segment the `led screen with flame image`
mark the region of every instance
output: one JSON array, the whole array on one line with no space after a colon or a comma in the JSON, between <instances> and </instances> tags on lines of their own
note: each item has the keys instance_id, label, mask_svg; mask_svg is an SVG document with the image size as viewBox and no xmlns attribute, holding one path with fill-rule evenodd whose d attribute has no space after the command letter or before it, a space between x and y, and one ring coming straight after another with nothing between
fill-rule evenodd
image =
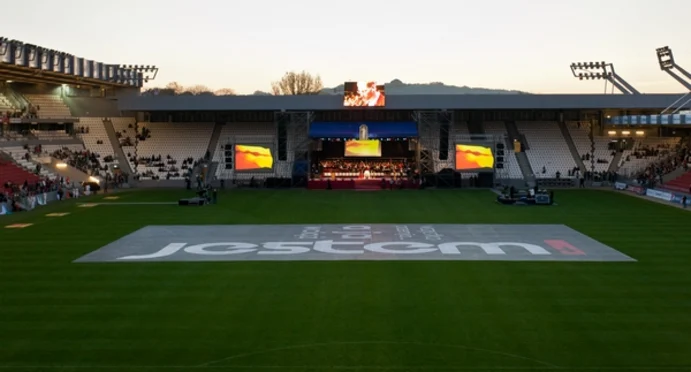
<instances>
[{"instance_id":1,"label":"led screen with flame image","mask_svg":"<svg viewBox=\"0 0 691 372\"><path fill-rule=\"evenodd\" d=\"M474 145L455 144L455 169L458 170L490 169L494 167L494 157L490 147Z\"/></svg>"},{"instance_id":2,"label":"led screen with flame image","mask_svg":"<svg viewBox=\"0 0 691 372\"><path fill-rule=\"evenodd\" d=\"M266 146L254 145L235 145L235 171L242 171L265 170L271 170L273 167L273 157L270 148Z\"/></svg>"},{"instance_id":3,"label":"led screen with flame image","mask_svg":"<svg viewBox=\"0 0 691 372\"><path fill-rule=\"evenodd\" d=\"M349 107L384 107L386 98L384 85L379 85L375 82L346 82L344 85L344 106Z\"/></svg>"},{"instance_id":4,"label":"led screen with flame image","mask_svg":"<svg viewBox=\"0 0 691 372\"><path fill-rule=\"evenodd\" d=\"M378 140L353 140L345 142L345 157L381 157L381 142Z\"/></svg>"}]
</instances>

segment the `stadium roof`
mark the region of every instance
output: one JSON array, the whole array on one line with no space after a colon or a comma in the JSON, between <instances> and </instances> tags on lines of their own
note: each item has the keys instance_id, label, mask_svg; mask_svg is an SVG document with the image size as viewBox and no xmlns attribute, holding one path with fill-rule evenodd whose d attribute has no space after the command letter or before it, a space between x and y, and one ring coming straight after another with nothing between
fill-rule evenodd
<instances>
[{"instance_id":1,"label":"stadium roof","mask_svg":"<svg viewBox=\"0 0 691 372\"><path fill-rule=\"evenodd\" d=\"M98 87L132 87L132 86L115 82L77 76L45 70L38 70L34 68L6 64L0 62L0 80L23 83L40 84L54 84L58 85L65 84Z\"/></svg>"},{"instance_id":2,"label":"stadium roof","mask_svg":"<svg viewBox=\"0 0 691 372\"><path fill-rule=\"evenodd\" d=\"M66 84L104 88L140 88L145 81L153 80L158 72L158 68L154 66L130 65L129 66L109 64L78 57L71 54L16 40L11 40L5 37L0 37L0 80L24 83L39 84L43 83L54 84Z\"/></svg>"},{"instance_id":3,"label":"stadium roof","mask_svg":"<svg viewBox=\"0 0 691 372\"><path fill-rule=\"evenodd\" d=\"M388 95L385 109L394 110L436 110L445 109L454 110L491 109L495 110L530 109L664 109L679 98L682 94L664 94L620 95L588 94L590 95ZM308 111L325 111L351 109L343 106L343 97L336 95L318 95L316 96L124 96L119 99L119 109L125 111Z\"/></svg>"}]
</instances>

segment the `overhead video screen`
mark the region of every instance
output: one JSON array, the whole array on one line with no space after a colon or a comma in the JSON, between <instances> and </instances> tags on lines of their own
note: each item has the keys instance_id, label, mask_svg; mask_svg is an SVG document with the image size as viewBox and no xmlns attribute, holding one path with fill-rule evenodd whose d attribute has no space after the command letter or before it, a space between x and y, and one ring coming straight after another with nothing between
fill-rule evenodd
<instances>
[{"instance_id":1,"label":"overhead video screen","mask_svg":"<svg viewBox=\"0 0 691 372\"><path fill-rule=\"evenodd\" d=\"M494 158L491 147L478 145L456 144L455 147L455 170L474 170L478 171L489 170L493 170L494 166Z\"/></svg>"},{"instance_id":2,"label":"overhead video screen","mask_svg":"<svg viewBox=\"0 0 691 372\"><path fill-rule=\"evenodd\" d=\"M384 107L386 99L385 86L378 84L375 82L346 82L344 85L344 106L349 107Z\"/></svg>"},{"instance_id":3,"label":"overhead video screen","mask_svg":"<svg viewBox=\"0 0 691 372\"><path fill-rule=\"evenodd\" d=\"M354 140L350 141L345 141L345 157L381 157L381 142L378 140Z\"/></svg>"},{"instance_id":4,"label":"overhead video screen","mask_svg":"<svg viewBox=\"0 0 691 372\"><path fill-rule=\"evenodd\" d=\"M248 145L236 144L234 149L235 159L235 171L250 171L273 170L273 161L274 161L271 149L269 146L261 145Z\"/></svg>"}]
</instances>

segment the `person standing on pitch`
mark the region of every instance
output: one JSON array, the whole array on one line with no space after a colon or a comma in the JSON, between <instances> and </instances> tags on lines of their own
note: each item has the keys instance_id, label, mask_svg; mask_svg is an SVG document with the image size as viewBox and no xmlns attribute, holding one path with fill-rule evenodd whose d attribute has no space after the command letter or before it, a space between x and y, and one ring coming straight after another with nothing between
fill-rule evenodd
<instances>
[{"instance_id":1,"label":"person standing on pitch","mask_svg":"<svg viewBox=\"0 0 691 372\"><path fill-rule=\"evenodd\" d=\"M681 200L683 208L686 208L687 202L687 197L688 196L684 195Z\"/></svg>"}]
</instances>

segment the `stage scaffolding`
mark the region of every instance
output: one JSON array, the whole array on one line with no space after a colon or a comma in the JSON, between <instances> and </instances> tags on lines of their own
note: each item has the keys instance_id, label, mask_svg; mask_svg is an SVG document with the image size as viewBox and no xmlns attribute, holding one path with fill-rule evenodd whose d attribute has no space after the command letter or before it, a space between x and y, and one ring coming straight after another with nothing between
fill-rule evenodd
<instances>
[{"instance_id":1,"label":"stage scaffolding","mask_svg":"<svg viewBox=\"0 0 691 372\"><path fill-rule=\"evenodd\" d=\"M418 170L421 175L435 173L446 167L450 159L453 165L452 146L449 136L452 130L454 123L453 111L439 110L441 111L417 111L413 113L413 119L418 125L418 136L415 148L415 154Z\"/></svg>"},{"instance_id":2,"label":"stage scaffolding","mask_svg":"<svg viewBox=\"0 0 691 372\"><path fill-rule=\"evenodd\" d=\"M418 111L413 113L413 118L418 124L419 136L417 140L415 150L418 169L421 174L435 174L445 168L455 169L455 144L460 143L484 145L492 148L495 159L494 166L494 184L502 184L503 180L509 181L510 175L507 158L509 156L515 156L506 135L482 134L469 134L465 123L456 122L452 111L440 110L438 111ZM478 172L468 172L465 174L473 174ZM504 161L499 161L500 156ZM501 167L496 166L501 163Z\"/></svg>"},{"instance_id":3,"label":"stage scaffolding","mask_svg":"<svg viewBox=\"0 0 691 372\"><path fill-rule=\"evenodd\" d=\"M290 168L290 172L295 183L296 176L309 176L310 166L310 153L312 140L309 135L310 125L314 118L314 113L310 111L282 111L275 113L274 118L277 130L277 157L280 161L284 161ZM285 152L285 160L280 160L280 156L283 151Z\"/></svg>"}]
</instances>

